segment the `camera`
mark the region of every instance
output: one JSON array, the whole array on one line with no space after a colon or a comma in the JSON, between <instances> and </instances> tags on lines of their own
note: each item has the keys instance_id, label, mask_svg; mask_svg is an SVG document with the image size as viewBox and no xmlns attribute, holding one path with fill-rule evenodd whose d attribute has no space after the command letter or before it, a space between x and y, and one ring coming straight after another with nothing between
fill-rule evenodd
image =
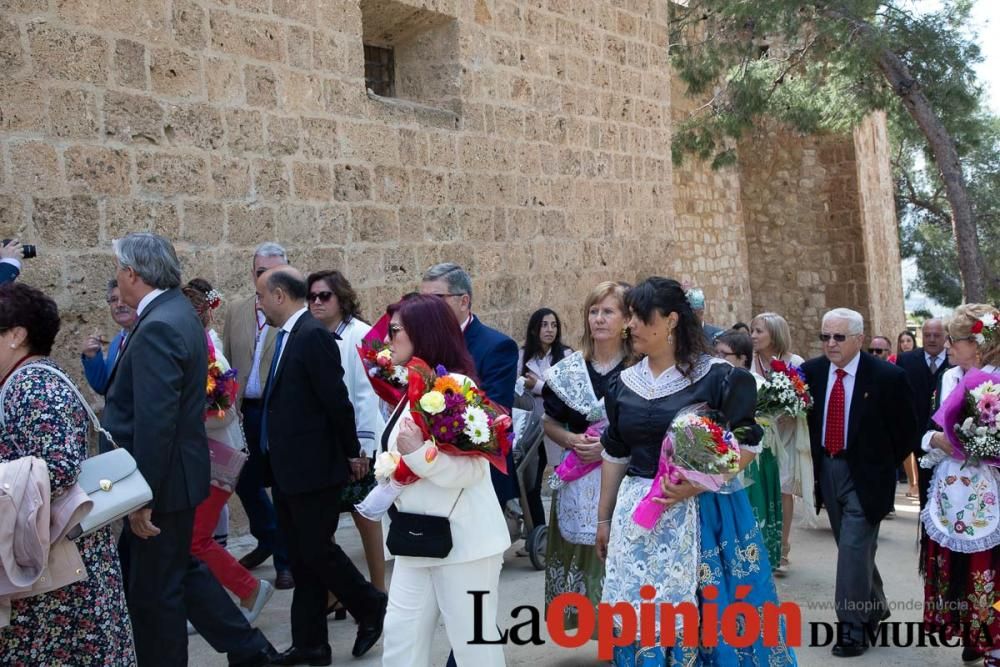
<instances>
[{"instance_id":1,"label":"camera","mask_svg":"<svg viewBox=\"0 0 1000 667\"><path fill-rule=\"evenodd\" d=\"M28 244L22 244L22 255L23 259L28 259L35 258L37 254L36 246ZM3 239L0 243L0 245L5 246L10 243L11 239Z\"/></svg>"}]
</instances>

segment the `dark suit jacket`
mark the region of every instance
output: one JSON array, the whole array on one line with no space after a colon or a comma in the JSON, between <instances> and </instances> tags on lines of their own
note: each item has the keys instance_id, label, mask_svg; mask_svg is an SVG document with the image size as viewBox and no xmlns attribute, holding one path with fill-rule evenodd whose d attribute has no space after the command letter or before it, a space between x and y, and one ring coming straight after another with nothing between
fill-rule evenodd
<instances>
[{"instance_id":1,"label":"dark suit jacket","mask_svg":"<svg viewBox=\"0 0 1000 667\"><path fill-rule=\"evenodd\" d=\"M904 370L913 392L917 417L918 429L910 448L919 456L923 455L920 444L921 437L928 428L933 428L930 422L934 394L937 390L944 372L952 366L946 361L939 367L934 375L931 374L927 365L923 348L917 348L912 351L901 354L897 357L896 365Z\"/></svg>"},{"instance_id":2,"label":"dark suit jacket","mask_svg":"<svg viewBox=\"0 0 1000 667\"><path fill-rule=\"evenodd\" d=\"M483 324L477 317L473 316L472 320L463 332L467 348L474 361L479 379L479 386L489 398L509 411L513 405L515 384L517 376L518 347L515 341L502 333ZM490 465L493 485L501 504L519 495L513 459L512 451L507 458L508 475L504 475Z\"/></svg>"},{"instance_id":3,"label":"dark suit jacket","mask_svg":"<svg viewBox=\"0 0 1000 667\"><path fill-rule=\"evenodd\" d=\"M210 464L204 421L206 407L207 347L204 327L187 299L176 287L156 297L142 312L110 377L102 422L119 446L131 452L153 492L153 507L158 513L194 509L209 493Z\"/></svg>"},{"instance_id":4,"label":"dark suit jacket","mask_svg":"<svg viewBox=\"0 0 1000 667\"><path fill-rule=\"evenodd\" d=\"M0 262L0 284L8 282L12 282L16 279L20 272L11 262Z\"/></svg>"},{"instance_id":5,"label":"dark suit jacket","mask_svg":"<svg viewBox=\"0 0 1000 667\"><path fill-rule=\"evenodd\" d=\"M855 488L866 516L873 523L880 521L893 507L896 483L896 468L911 451L911 443L918 429L911 390L904 372L898 367L862 352L852 396L847 433L846 457ZM820 468L827 459L823 445L823 423L830 362L825 356L808 360L802 365L815 405L808 418L817 495L817 510L821 505Z\"/></svg>"},{"instance_id":6,"label":"dark suit jacket","mask_svg":"<svg viewBox=\"0 0 1000 667\"><path fill-rule=\"evenodd\" d=\"M108 387L108 380L117 360L118 352L125 337L125 330L120 330L113 339L109 346L107 358L100 349L93 358L89 358L81 354L81 360L87 382L96 393L104 395Z\"/></svg>"},{"instance_id":7,"label":"dark suit jacket","mask_svg":"<svg viewBox=\"0 0 1000 667\"><path fill-rule=\"evenodd\" d=\"M343 378L343 372L337 338L307 311L301 316L283 342L283 351L273 380L267 390L265 409L267 413L268 453L274 482L281 492L287 494L303 494L346 484L349 480L350 469L348 459L360 456L354 413Z\"/></svg>"}]
</instances>

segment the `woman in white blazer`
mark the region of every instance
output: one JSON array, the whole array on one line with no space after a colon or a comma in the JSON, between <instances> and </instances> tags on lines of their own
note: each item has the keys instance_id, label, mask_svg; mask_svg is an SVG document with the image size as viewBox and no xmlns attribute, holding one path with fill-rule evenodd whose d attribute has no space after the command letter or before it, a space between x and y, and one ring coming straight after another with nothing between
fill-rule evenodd
<instances>
[{"instance_id":1,"label":"woman in white blazer","mask_svg":"<svg viewBox=\"0 0 1000 667\"><path fill-rule=\"evenodd\" d=\"M501 644L468 644L477 634L489 640L498 640L496 621L499 580L504 551L510 546L509 533L492 486L488 462L482 457L448 455L439 451L431 441L425 442L419 429L410 417L405 397L392 413L380 448L399 452L408 466L421 479L405 487L394 503L399 511L449 517L453 546L445 559L396 556L383 638L383 665L390 667L427 667L430 663L431 645L439 615L443 617L447 635L458 665L481 667L505 665ZM463 335L449 307L440 297L420 295L389 307L391 319L389 332L393 364L404 364L416 355L433 368L440 364L450 372L475 379L474 363L465 348ZM471 591L486 591L480 603L483 628L474 628L475 604Z\"/></svg>"},{"instance_id":2,"label":"woman in white blazer","mask_svg":"<svg viewBox=\"0 0 1000 667\"><path fill-rule=\"evenodd\" d=\"M371 326L360 318L358 297L347 279L338 270L315 272L307 278L309 311L332 332L337 335L344 375L344 381L354 408L357 434L362 451L370 458L374 457L376 447L385 426L379 404L380 400L374 393L357 350ZM385 591L385 564L381 523L367 520L352 509L375 485L372 473L366 477L345 487L340 512L350 511L361 536L371 583L381 591ZM338 610L337 619L344 618L347 613Z\"/></svg>"}]
</instances>

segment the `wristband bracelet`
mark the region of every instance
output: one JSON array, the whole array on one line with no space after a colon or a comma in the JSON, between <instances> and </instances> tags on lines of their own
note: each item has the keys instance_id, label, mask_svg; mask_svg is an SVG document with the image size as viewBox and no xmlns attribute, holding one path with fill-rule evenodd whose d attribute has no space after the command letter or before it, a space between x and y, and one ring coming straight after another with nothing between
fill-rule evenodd
<instances>
[{"instance_id":1,"label":"wristband bracelet","mask_svg":"<svg viewBox=\"0 0 1000 667\"><path fill-rule=\"evenodd\" d=\"M597 523L599 525L605 523L611 523L612 521L611 519L608 519L604 520L598 520Z\"/></svg>"}]
</instances>

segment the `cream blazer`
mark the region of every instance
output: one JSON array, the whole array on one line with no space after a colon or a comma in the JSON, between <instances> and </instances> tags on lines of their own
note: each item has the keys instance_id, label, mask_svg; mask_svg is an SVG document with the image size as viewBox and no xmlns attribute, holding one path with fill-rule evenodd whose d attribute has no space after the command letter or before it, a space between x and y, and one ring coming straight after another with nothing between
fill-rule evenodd
<instances>
[{"instance_id":1,"label":"cream blazer","mask_svg":"<svg viewBox=\"0 0 1000 667\"><path fill-rule=\"evenodd\" d=\"M421 477L419 481L405 487L395 504L400 511L440 516L448 516L453 505L450 517L453 547L449 555L443 559L397 556L397 561L412 567L427 567L467 562L501 554L511 545L508 528L492 485L488 462L480 457L451 456L438 451L436 456L429 456L430 445L425 443L420 449L402 457L412 471ZM408 418L409 407L407 402L402 410L395 411L388 426L388 435L382 439L390 451L396 451L396 441L402 420Z\"/></svg>"},{"instance_id":2,"label":"cream blazer","mask_svg":"<svg viewBox=\"0 0 1000 667\"><path fill-rule=\"evenodd\" d=\"M233 368L237 368L238 390L237 405L242 402L247 382L252 366L258 329L256 315L256 301L254 295L249 298L230 306L226 314L222 338L223 344L221 351ZM265 339L260 363L261 389L265 386L274 348L277 333L275 328L265 325L263 332Z\"/></svg>"}]
</instances>

